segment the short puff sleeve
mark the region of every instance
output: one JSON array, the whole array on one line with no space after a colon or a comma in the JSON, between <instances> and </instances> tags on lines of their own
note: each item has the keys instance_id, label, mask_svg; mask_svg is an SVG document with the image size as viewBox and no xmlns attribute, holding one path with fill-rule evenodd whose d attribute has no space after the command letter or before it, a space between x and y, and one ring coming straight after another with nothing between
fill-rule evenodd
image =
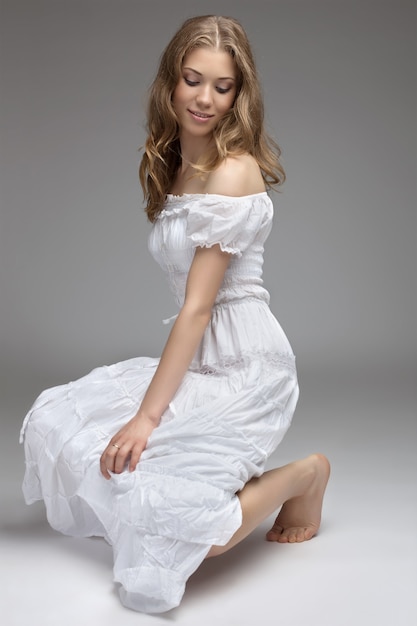
<instances>
[{"instance_id":1,"label":"short puff sleeve","mask_svg":"<svg viewBox=\"0 0 417 626\"><path fill-rule=\"evenodd\" d=\"M194 199L188 206L187 229L187 237L192 243L193 247L211 247L218 244L223 251L240 257L256 239L262 244L270 232L273 212L272 203L268 195L264 192L250 196L234 197L212 194L206 194Z\"/></svg>"}]
</instances>

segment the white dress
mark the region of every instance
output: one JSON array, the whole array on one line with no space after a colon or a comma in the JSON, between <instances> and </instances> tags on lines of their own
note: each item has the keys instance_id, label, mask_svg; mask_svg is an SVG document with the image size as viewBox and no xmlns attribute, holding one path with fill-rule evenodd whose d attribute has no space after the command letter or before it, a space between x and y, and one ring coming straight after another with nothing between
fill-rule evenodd
<instances>
[{"instance_id":1,"label":"white dress","mask_svg":"<svg viewBox=\"0 0 417 626\"><path fill-rule=\"evenodd\" d=\"M158 358L140 357L95 369L79 380L43 391L25 418L20 437L25 446L26 466L23 490L27 504L43 498L51 527L72 536L103 536L114 550L114 579L118 584L122 603L132 609L152 613L167 611L180 603L187 579L199 566L212 545L225 545L241 524L241 509L237 493L251 477L262 475L267 460L287 431L299 396L294 355L285 334L269 308L269 295L262 282L263 246L272 226L273 206L267 192L240 197L205 194L168 195L165 207L152 227L149 239L150 251L165 272L179 308L182 304L187 276L196 246L219 245L232 256L206 331L186 375L157 428L152 433L136 470L104 479L99 470L99 459L110 438L135 414L158 363Z\"/></svg>"}]
</instances>

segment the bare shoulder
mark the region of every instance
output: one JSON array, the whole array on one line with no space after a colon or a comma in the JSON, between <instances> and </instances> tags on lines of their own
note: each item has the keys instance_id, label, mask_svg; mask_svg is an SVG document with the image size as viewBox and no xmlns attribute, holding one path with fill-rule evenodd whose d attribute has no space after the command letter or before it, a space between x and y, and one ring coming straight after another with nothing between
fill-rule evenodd
<instances>
[{"instance_id":1,"label":"bare shoulder","mask_svg":"<svg viewBox=\"0 0 417 626\"><path fill-rule=\"evenodd\" d=\"M248 154L243 154L232 157L229 157L223 161L219 167L208 175L205 187L205 193L209 193L232 196L242 196L265 192L265 184L259 166L254 157Z\"/></svg>"}]
</instances>

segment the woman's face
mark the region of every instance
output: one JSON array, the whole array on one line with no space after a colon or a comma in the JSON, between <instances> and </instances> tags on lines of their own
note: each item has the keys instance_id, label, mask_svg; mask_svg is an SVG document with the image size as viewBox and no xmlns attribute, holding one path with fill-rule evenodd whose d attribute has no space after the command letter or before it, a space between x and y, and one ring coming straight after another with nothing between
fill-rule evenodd
<instances>
[{"instance_id":1,"label":"woman's face","mask_svg":"<svg viewBox=\"0 0 417 626\"><path fill-rule=\"evenodd\" d=\"M211 133L221 118L232 106L235 98L237 79L235 63L231 55L224 51L206 47L193 49L184 59L180 79L174 91L172 102L179 121L180 131L180 136L188 135L198 137L206 136Z\"/></svg>"}]
</instances>

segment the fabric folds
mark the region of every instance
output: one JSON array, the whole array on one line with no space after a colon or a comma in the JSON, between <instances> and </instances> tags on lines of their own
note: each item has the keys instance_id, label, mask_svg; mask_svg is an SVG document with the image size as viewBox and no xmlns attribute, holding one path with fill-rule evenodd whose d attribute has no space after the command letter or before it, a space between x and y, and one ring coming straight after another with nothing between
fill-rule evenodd
<instances>
[{"instance_id":1,"label":"fabric folds","mask_svg":"<svg viewBox=\"0 0 417 626\"><path fill-rule=\"evenodd\" d=\"M112 547L114 555L114 580L119 586L121 602L134 610L155 613L167 611L181 603L187 581L213 545L225 545L241 525L242 517L238 494L248 480L263 473L267 459L280 443L290 425L299 394L294 355L286 335L269 308L269 295L262 282L263 246L272 226L272 204L266 193L240 198L195 194L178 197L170 195L158 220L154 223L149 238L149 249L164 271L178 306L183 302L187 276L196 246L219 245L232 256L203 339L181 384L157 428L152 433L135 471L119 474L106 481L99 472L99 457L111 437L135 414L159 362L156 358L138 357L96 369L76 381L44 391L30 409L22 427L21 439L25 447L26 469L22 490L27 503L44 500L49 524L58 531L75 536L103 536Z\"/></svg>"}]
</instances>

